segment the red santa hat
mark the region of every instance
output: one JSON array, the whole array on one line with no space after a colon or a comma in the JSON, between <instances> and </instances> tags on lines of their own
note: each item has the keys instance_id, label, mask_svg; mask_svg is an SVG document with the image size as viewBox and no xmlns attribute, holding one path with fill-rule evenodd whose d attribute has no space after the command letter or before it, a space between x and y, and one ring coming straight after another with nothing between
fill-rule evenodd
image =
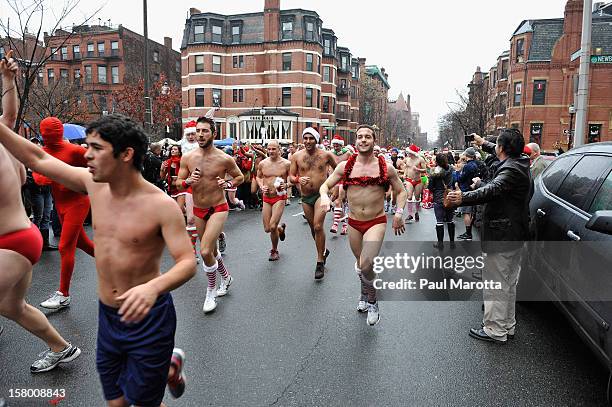
<instances>
[{"instance_id":1,"label":"red santa hat","mask_svg":"<svg viewBox=\"0 0 612 407\"><path fill-rule=\"evenodd\" d=\"M184 135L191 134L195 134L196 132L196 121L193 121L193 120L187 123L186 124L184 130Z\"/></svg>"},{"instance_id":2,"label":"red santa hat","mask_svg":"<svg viewBox=\"0 0 612 407\"><path fill-rule=\"evenodd\" d=\"M409 154L418 155L420 148L417 146L413 144L411 144L408 149L407 151Z\"/></svg>"},{"instance_id":3,"label":"red santa hat","mask_svg":"<svg viewBox=\"0 0 612 407\"><path fill-rule=\"evenodd\" d=\"M344 139L339 135L335 135L332 140L331 142L332 146L334 144L338 144L342 146L344 146Z\"/></svg>"}]
</instances>

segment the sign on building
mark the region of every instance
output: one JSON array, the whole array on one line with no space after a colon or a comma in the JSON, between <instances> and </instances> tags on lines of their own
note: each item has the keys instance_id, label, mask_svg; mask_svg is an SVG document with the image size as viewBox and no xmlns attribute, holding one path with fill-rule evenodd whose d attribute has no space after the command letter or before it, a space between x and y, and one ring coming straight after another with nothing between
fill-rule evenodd
<instances>
[{"instance_id":1,"label":"sign on building","mask_svg":"<svg viewBox=\"0 0 612 407\"><path fill-rule=\"evenodd\" d=\"M612 55L595 55L591 56L591 63L596 64L612 64Z\"/></svg>"}]
</instances>

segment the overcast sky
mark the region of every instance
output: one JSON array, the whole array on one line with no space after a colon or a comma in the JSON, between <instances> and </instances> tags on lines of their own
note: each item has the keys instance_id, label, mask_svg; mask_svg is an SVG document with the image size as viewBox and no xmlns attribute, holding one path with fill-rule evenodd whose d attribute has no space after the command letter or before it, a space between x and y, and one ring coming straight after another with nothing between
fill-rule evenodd
<instances>
[{"instance_id":1,"label":"overcast sky","mask_svg":"<svg viewBox=\"0 0 612 407\"><path fill-rule=\"evenodd\" d=\"M563 17L565 0L464 0L416 1L394 0L281 0L281 9L300 8L316 11L323 21L324 27L333 29L338 37L338 44L349 48L354 56L365 57L367 64L375 64L386 68L391 86L388 98L395 99L400 92L411 95L412 110L420 113L422 130L428 132L430 138L437 134L437 119L448 110L447 102L456 101L455 90L465 88L477 66L486 71L495 63L498 55L509 47L509 37L523 19ZM150 38L163 44L163 36L172 36L174 49L179 50L185 21L190 7L223 14L264 11L264 0L202 0L198 1L176 0L165 1L148 0L148 29ZM95 9L100 5L105 5L98 16L104 21L110 19L113 25L121 24L139 33L143 33L142 0L81 0L78 13L66 21L70 24L79 21L79 15Z\"/></svg>"}]
</instances>

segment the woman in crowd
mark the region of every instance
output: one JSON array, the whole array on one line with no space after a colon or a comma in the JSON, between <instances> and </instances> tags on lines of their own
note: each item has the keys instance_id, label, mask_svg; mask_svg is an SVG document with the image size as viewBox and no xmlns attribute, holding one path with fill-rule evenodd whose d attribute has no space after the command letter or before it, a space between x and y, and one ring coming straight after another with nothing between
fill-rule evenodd
<instances>
[{"instance_id":1,"label":"woman in crowd","mask_svg":"<svg viewBox=\"0 0 612 407\"><path fill-rule=\"evenodd\" d=\"M451 188L453 184L453 169L448 163L448 159L446 153L438 153L435 158L436 166L431 173L429 180L429 189L433 195L434 209L436 220L436 229L437 241L433 246L438 249L443 249L444 231L444 223L447 226L451 248L454 248L455 226L453 220L454 208L444 208L444 191Z\"/></svg>"}]
</instances>

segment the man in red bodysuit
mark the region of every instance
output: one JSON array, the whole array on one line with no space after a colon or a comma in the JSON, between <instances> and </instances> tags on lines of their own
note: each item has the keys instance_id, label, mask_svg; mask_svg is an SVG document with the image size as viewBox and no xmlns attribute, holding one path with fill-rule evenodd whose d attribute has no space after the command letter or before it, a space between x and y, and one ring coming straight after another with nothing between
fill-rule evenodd
<instances>
[{"instance_id":1,"label":"man in red bodysuit","mask_svg":"<svg viewBox=\"0 0 612 407\"><path fill-rule=\"evenodd\" d=\"M69 293L70 283L74 268L76 247L94 257L94 247L93 243L86 234L83 227L83 223L89 212L90 203L87 195L71 191L62 185L51 181L39 174L33 173L35 180L39 185L50 183L55 204L62 227L59 249L61 261L60 288L50 298L40 304L42 308L57 309L69 306L71 299ZM87 163L84 156L86 149L80 146L74 145L63 139L63 126L60 120L54 117L48 117L41 121L40 130L44 143L44 151L70 165L80 167L86 167Z\"/></svg>"}]
</instances>

